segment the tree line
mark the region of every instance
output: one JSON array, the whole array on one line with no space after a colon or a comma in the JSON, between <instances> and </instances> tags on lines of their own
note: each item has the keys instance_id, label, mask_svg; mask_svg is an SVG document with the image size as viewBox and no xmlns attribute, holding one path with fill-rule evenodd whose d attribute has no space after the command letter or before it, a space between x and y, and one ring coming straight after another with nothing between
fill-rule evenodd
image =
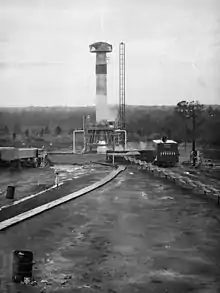
<instances>
[{"instance_id":1,"label":"tree line","mask_svg":"<svg viewBox=\"0 0 220 293\"><path fill-rule=\"evenodd\" d=\"M218 131L220 124L220 107L205 106L196 101L180 101L176 106L171 109L162 111L158 109L148 113L140 111L135 113L136 114L127 118L127 129L131 140L139 141L142 137L146 140L156 139L165 136L180 143L185 142L183 143L192 142L194 150L195 146L195 142L205 146L211 146L220 147L220 131Z\"/></svg>"},{"instance_id":2,"label":"tree line","mask_svg":"<svg viewBox=\"0 0 220 293\"><path fill-rule=\"evenodd\" d=\"M129 141L151 140L165 136L178 142L191 142L194 140L204 145L220 147L220 131L218 131L220 124L220 107L202 105L198 102L192 101L181 101L175 106L171 107L161 106L163 107L137 106L126 106L126 127L128 134ZM90 115L92 121L95 121L95 108L91 107L89 108L85 107L83 108L76 108L66 111L66 109L47 109L47 111L41 111L32 109L31 111L26 110L11 112L1 109L0 114L0 135L14 134L15 136L21 133L27 138L31 136L43 137L47 135L51 135L72 134L73 129L82 129L82 119L83 115Z\"/></svg>"}]
</instances>

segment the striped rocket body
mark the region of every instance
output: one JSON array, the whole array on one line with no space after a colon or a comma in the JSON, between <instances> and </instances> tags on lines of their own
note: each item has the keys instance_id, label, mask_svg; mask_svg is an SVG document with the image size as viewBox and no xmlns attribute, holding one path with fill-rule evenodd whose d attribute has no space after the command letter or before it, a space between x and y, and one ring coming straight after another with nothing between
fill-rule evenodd
<instances>
[{"instance_id":1,"label":"striped rocket body","mask_svg":"<svg viewBox=\"0 0 220 293\"><path fill-rule=\"evenodd\" d=\"M104 52L97 52L96 55L96 122L98 123L102 121L103 120L107 120L108 118L107 94L107 70L106 53Z\"/></svg>"}]
</instances>

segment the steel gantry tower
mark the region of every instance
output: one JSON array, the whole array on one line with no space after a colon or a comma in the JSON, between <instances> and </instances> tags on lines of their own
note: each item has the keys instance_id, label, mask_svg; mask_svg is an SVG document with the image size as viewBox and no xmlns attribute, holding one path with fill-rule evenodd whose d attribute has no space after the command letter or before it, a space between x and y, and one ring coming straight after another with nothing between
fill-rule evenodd
<instances>
[{"instance_id":1,"label":"steel gantry tower","mask_svg":"<svg viewBox=\"0 0 220 293\"><path fill-rule=\"evenodd\" d=\"M125 129L126 125L125 108L125 43L121 42L119 46L119 118L119 126L121 129Z\"/></svg>"}]
</instances>

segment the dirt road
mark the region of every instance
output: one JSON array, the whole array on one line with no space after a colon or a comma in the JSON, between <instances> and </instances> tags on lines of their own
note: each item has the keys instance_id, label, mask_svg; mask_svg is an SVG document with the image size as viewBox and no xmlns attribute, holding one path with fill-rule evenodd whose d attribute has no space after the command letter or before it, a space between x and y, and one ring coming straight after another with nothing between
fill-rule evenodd
<instances>
[{"instance_id":1,"label":"dirt road","mask_svg":"<svg viewBox=\"0 0 220 293\"><path fill-rule=\"evenodd\" d=\"M49 292L69 293L76 292L85 293L89 292L128 293L148 293L155 292L184 293L188 292L215 293L220 292L220 224L216 217L219 213L219 208L207 202L205 198L189 194L189 191L183 191L171 184L153 178L142 172L129 169L111 183L91 193L13 227L0 234L0 250L3 254L0 268L2 283L10 283L11 253L13 249L31 249L35 254L36 265L35 270L35 278L38 283L37 288ZM19 292L34 292L31 288L22 286ZM17 287L5 292L16 292ZM4 285L0 292L4 292Z\"/></svg>"}]
</instances>

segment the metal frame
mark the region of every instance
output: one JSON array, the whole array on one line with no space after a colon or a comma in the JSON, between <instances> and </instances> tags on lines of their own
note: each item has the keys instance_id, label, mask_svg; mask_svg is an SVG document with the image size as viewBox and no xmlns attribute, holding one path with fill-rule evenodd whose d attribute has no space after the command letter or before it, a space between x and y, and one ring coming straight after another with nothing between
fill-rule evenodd
<instances>
[{"instance_id":1,"label":"metal frame","mask_svg":"<svg viewBox=\"0 0 220 293\"><path fill-rule=\"evenodd\" d=\"M115 132L118 133L119 132L120 133L124 133L124 139L123 140L124 142L123 147L125 151L127 147L127 131L124 129L116 129Z\"/></svg>"},{"instance_id":2,"label":"metal frame","mask_svg":"<svg viewBox=\"0 0 220 293\"><path fill-rule=\"evenodd\" d=\"M97 148L99 145L98 141L99 141L101 137L104 137L107 144L108 145L112 145L113 147L113 140L114 130L109 128L103 129L96 127L91 127L87 129L86 134L86 147L84 151L85 152L91 151L95 148L93 147Z\"/></svg>"},{"instance_id":3,"label":"metal frame","mask_svg":"<svg viewBox=\"0 0 220 293\"><path fill-rule=\"evenodd\" d=\"M73 133L73 153L76 153L76 133L84 133L84 130L74 130Z\"/></svg>"},{"instance_id":4,"label":"metal frame","mask_svg":"<svg viewBox=\"0 0 220 293\"><path fill-rule=\"evenodd\" d=\"M108 145L112 145L113 143L112 139L112 135L114 131L114 129L110 128L106 125L93 124L89 123L89 116L83 116L83 120L84 140L84 144L83 153L92 151L93 149L99 145L98 142L100 140L100 136L105 137L106 142Z\"/></svg>"},{"instance_id":5,"label":"metal frame","mask_svg":"<svg viewBox=\"0 0 220 293\"><path fill-rule=\"evenodd\" d=\"M96 146L98 145L94 142L96 137L97 136L98 136L100 131L102 131L101 129L97 129L93 128L89 130L91 131L87 131L88 132L87 135L85 130L74 130L73 133L73 153L76 153L76 133L84 133L84 147L82 151L83 152L84 152L88 151L88 147L92 146L92 145ZM127 146L127 132L128 131L119 129L109 131L111 130L109 129L110 130L105 130L106 134L107 135L109 136L107 140L109 140L111 136L117 133L117 134L124 133L124 150L126 150ZM114 145L114 142L113 143Z\"/></svg>"},{"instance_id":6,"label":"metal frame","mask_svg":"<svg viewBox=\"0 0 220 293\"><path fill-rule=\"evenodd\" d=\"M125 129L126 127L125 107L125 45L122 41L119 46L119 126L121 129Z\"/></svg>"}]
</instances>

